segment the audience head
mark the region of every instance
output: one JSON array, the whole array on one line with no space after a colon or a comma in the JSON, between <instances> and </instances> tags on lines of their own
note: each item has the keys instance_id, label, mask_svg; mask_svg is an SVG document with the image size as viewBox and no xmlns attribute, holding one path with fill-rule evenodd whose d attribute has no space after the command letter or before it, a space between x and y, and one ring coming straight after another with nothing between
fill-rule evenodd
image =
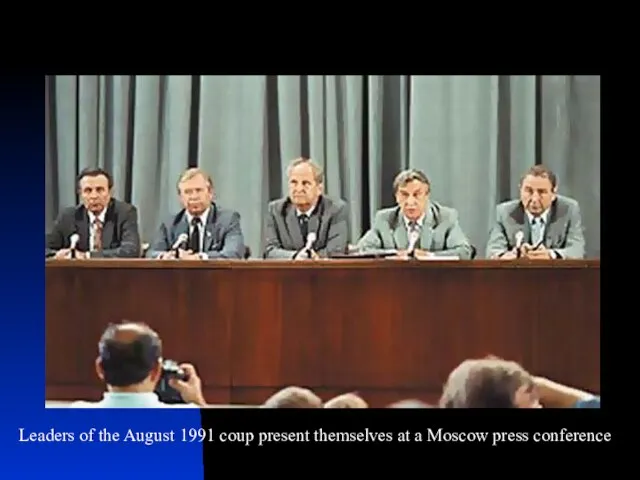
<instances>
[{"instance_id":1,"label":"audience head","mask_svg":"<svg viewBox=\"0 0 640 480\"><path fill-rule=\"evenodd\" d=\"M521 202L526 210L535 216L541 215L545 211L550 208L557 195L557 177L551 170L541 165L536 165L528 170L521 180L520 191Z\"/></svg>"},{"instance_id":2,"label":"audience head","mask_svg":"<svg viewBox=\"0 0 640 480\"><path fill-rule=\"evenodd\" d=\"M290 200L297 208L303 212L307 211L315 205L323 192L323 171L321 167L311 159L303 158L299 158L292 161L287 171L289 196Z\"/></svg>"},{"instance_id":3,"label":"audience head","mask_svg":"<svg viewBox=\"0 0 640 480\"><path fill-rule=\"evenodd\" d=\"M434 408L433 406L419 400L415 399L407 399L396 402L392 403L388 408Z\"/></svg>"},{"instance_id":4,"label":"audience head","mask_svg":"<svg viewBox=\"0 0 640 480\"><path fill-rule=\"evenodd\" d=\"M430 192L430 181L422 171L415 169L409 169L401 172L396 176L393 184L393 188L397 204L401 209L406 218L415 221L419 219L424 214L426 210Z\"/></svg>"},{"instance_id":5,"label":"audience head","mask_svg":"<svg viewBox=\"0 0 640 480\"><path fill-rule=\"evenodd\" d=\"M111 195L113 184L112 176L106 171L100 168L86 168L80 172L77 178L77 186L79 195L83 204L88 211L98 216L108 205L111 199Z\"/></svg>"},{"instance_id":6,"label":"audience head","mask_svg":"<svg viewBox=\"0 0 640 480\"><path fill-rule=\"evenodd\" d=\"M322 408L322 400L310 390L301 387L291 386L292 387L287 387L275 393L263 404L263 408Z\"/></svg>"},{"instance_id":7,"label":"audience head","mask_svg":"<svg viewBox=\"0 0 640 480\"><path fill-rule=\"evenodd\" d=\"M444 408L540 408L533 377L517 363L493 358L467 360L463 362L451 372L445 385L439 405Z\"/></svg>"},{"instance_id":8,"label":"audience head","mask_svg":"<svg viewBox=\"0 0 640 480\"><path fill-rule=\"evenodd\" d=\"M99 378L105 382L111 391L130 392L153 392L155 387L161 376L162 348L162 343L157 333L144 324L124 322L116 325L110 325L103 334L99 343L99 353L96 363L96 370Z\"/></svg>"},{"instance_id":9,"label":"audience head","mask_svg":"<svg viewBox=\"0 0 640 480\"><path fill-rule=\"evenodd\" d=\"M198 216L205 212L210 206L213 201L214 193L213 181L210 175L203 170L198 168L190 168L183 173L178 180L177 187L180 201L183 206L191 215Z\"/></svg>"},{"instance_id":10,"label":"audience head","mask_svg":"<svg viewBox=\"0 0 640 480\"><path fill-rule=\"evenodd\" d=\"M366 401L356 394L352 393L348 393L339 395L331 399L324 404L324 408L368 408L368 405Z\"/></svg>"}]
</instances>

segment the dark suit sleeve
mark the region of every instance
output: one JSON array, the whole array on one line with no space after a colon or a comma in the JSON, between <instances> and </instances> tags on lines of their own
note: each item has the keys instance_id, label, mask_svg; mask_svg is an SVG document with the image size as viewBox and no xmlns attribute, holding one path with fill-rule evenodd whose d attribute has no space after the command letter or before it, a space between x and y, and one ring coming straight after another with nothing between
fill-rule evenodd
<instances>
[{"instance_id":1,"label":"dark suit sleeve","mask_svg":"<svg viewBox=\"0 0 640 480\"><path fill-rule=\"evenodd\" d=\"M141 245L139 230L137 208L132 205L127 205L120 214L122 217L120 228L121 232L120 244L118 248L90 252L91 258L136 258L140 257Z\"/></svg>"},{"instance_id":2,"label":"dark suit sleeve","mask_svg":"<svg viewBox=\"0 0 640 480\"><path fill-rule=\"evenodd\" d=\"M265 241L264 258L269 259L292 259L297 252L296 250L291 250L283 249L278 233L276 225L275 214L276 207L271 205L267 215Z\"/></svg>"},{"instance_id":3,"label":"dark suit sleeve","mask_svg":"<svg viewBox=\"0 0 640 480\"><path fill-rule=\"evenodd\" d=\"M64 249L68 241L65 237L65 224L69 222L68 218L70 214L68 209L64 209L57 217L50 231L46 235L45 258L52 257L55 255L58 250Z\"/></svg>"},{"instance_id":4,"label":"dark suit sleeve","mask_svg":"<svg viewBox=\"0 0 640 480\"><path fill-rule=\"evenodd\" d=\"M157 258L161 254L170 250L171 246L172 246L169 239L169 234L167 226L168 222L166 223L162 223L157 230L147 251L145 255L148 258Z\"/></svg>"},{"instance_id":5,"label":"dark suit sleeve","mask_svg":"<svg viewBox=\"0 0 640 480\"><path fill-rule=\"evenodd\" d=\"M245 249L245 245L240 220L240 214L237 212L232 212L229 224L223 235L223 246L221 250L212 250L204 252L208 257L208 259L220 259L224 258L229 259L241 259L244 257Z\"/></svg>"},{"instance_id":6,"label":"dark suit sleeve","mask_svg":"<svg viewBox=\"0 0 640 480\"><path fill-rule=\"evenodd\" d=\"M343 203L331 219L327 235L327 239L325 248L317 250L317 254L321 257L327 257L335 253L347 253L348 247L350 227L348 205Z\"/></svg>"}]
</instances>

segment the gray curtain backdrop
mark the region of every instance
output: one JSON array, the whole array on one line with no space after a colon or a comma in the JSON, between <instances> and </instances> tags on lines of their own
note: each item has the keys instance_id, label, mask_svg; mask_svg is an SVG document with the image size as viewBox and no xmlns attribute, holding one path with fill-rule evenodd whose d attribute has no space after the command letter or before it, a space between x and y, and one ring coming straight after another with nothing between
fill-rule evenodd
<instances>
[{"instance_id":1,"label":"gray curtain backdrop","mask_svg":"<svg viewBox=\"0 0 640 480\"><path fill-rule=\"evenodd\" d=\"M46 78L46 228L50 227L60 209L78 202L74 176L85 166L101 166L114 173L115 196L138 206L143 240L149 241L162 218L179 208L175 184L180 173L189 166L201 166L214 176L217 202L240 211L246 240L256 257L261 251L267 201L286 194L285 166L295 157L310 156L326 168L326 192L350 202L353 243L364 232L377 208L393 205L392 180L397 171L410 166L423 169L432 180L432 198L458 209L463 228L483 255L496 203L517 196L520 176L530 166L543 162L558 172L560 192L576 198L581 204L589 257L600 257L600 77L594 76L57 76Z\"/></svg>"}]
</instances>

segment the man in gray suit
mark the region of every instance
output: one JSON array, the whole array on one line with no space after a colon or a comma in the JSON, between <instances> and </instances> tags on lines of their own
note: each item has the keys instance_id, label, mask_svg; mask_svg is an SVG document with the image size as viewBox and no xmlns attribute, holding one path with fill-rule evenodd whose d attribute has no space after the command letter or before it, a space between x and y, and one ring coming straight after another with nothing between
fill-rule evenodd
<instances>
[{"instance_id":1,"label":"man in gray suit","mask_svg":"<svg viewBox=\"0 0 640 480\"><path fill-rule=\"evenodd\" d=\"M139 232L137 209L132 205L112 197L113 180L108 172L100 168L87 168L80 173L77 180L79 195L82 201L80 205L68 207L61 212L51 230L46 236L45 258L65 259L71 257L71 237L76 234L78 239L74 251L76 258L84 259L91 258L135 258L140 256L141 244Z\"/></svg>"},{"instance_id":2,"label":"man in gray suit","mask_svg":"<svg viewBox=\"0 0 640 480\"><path fill-rule=\"evenodd\" d=\"M568 197L557 195L557 177L551 170L541 165L536 165L525 174L521 182L519 200L512 200L499 204L496 209L496 221L490 232L486 254L488 258L512 259L522 257L533 259L582 259L585 255L585 240L578 201Z\"/></svg>"},{"instance_id":3,"label":"man in gray suit","mask_svg":"<svg viewBox=\"0 0 640 480\"><path fill-rule=\"evenodd\" d=\"M323 258L335 253L347 253L349 230L349 219L348 206L343 200L331 198L323 194L323 169L310 159L298 158L292 162L288 169L289 197L271 201L268 207L264 257L268 259L291 259L298 260ZM309 240L313 240L309 249L305 248Z\"/></svg>"},{"instance_id":4,"label":"man in gray suit","mask_svg":"<svg viewBox=\"0 0 640 480\"><path fill-rule=\"evenodd\" d=\"M404 257L410 245L409 238L414 235L417 239L413 253L418 258L445 256L456 256L460 259L471 259L474 255L474 249L459 224L457 210L430 200L430 181L423 172L415 169L409 169L398 174L393 185L397 206L380 210L376 214L372 226L357 243L358 250L363 251L395 250L399 256Z\"/></svg>"},{"instance_id":5,"label":"man in gray suit","mask_svg":"<svg viewBox=\"0 0 640 480\"><path fill-rule=\"evenodd\" d=\"M214 202L214 190L212 178L203 170L196 168L190 168L181 175L177 185L180 200L184 208L161 224L146 256L151 258L164 259L205 260L212 259L243 259L246 249L240 223L240 213L223 208ZM181 235L185 241L180 241Z\"/></svg>"}]
</instances>

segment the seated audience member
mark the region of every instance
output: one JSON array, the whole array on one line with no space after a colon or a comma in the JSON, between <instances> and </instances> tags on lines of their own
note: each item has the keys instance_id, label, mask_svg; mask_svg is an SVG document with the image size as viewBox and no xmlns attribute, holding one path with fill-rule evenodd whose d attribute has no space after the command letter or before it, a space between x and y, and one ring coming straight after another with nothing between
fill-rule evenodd
<instances>
[{"instance_id":1,"label":"seated audience member","mask_svg":"<svg viewBox=\"0 0 640 480\"><path fill-rule=\"evenodd\" d=\"M324 404L324 408L368 408L367 402L359 396L353 393L347 393L335 397L331 399Z\"/></svg>"},{"instance_id":2,"label":"seated audience member","mask_svg":"<svg viewBox=\"0 0 640 480\"><path fill-rule=\"evenodd\" d=\"M322 408L322 400L310 390L301 387L291 386L292 387L287 387L273 394L262 406L262 408Z\"/></svg>"},{"instance_id":3,"label":"seated audience member","mask_svg":"<svg viewBox=\"0 0 640 480\"><path fill-rule=\"evenodd\" d=\"M75 256L80 259L95 258L134 258L140 256L141 246L139 231L137 209L132 205L112 197L113 182L110 174L101 168L86 168L77 177L77 187L81 201L80 205L66 208L60 213L46 239L45 257L60 259L71 258L71 238L75 233L78 237L75 247Z\"/></svg>"},{"instance_id":4,"label":"seated audience member","mask_svg":"<svg viewBox=\"0 0 640 480\"><path fill-rule=\"evenodd\" d=\"M451 372L444 387L439 407L446 408L541 408L535 383L533 377L517 363L503 360L486 358L467 360L463 362Z\"/></svg>"},{"instance_id":5,"label":"seated audience member","mask_svg":"<svg viewBox=\"0 0 640 480\"><path fill-rule=\"evenodd\" d=\"M343 200L324 195L323 169L310 159L300 158L292 162L287 171L289 192L288 197L269 202L266 224L264 259L292 259L297 260L325 258L334 253L347 253L350 228L348 206ZM310 249L305 249L310 234L315 235Z\"/></svg>"},{"instance_id":6,"label":"seated audience member","mask_svg":"<svg viewBox=\"0 0 640 480\"><path fill-rule=\"evenodd\" d=\"M556 175L549 169L541 165L536 165L525 174L520 183L520 199L508 201L498 205L496 209L496 219L489 235L486 254L487 258L497 258L508 260L522 257L530 259L582 259L585 255L585 241L579 204L575 199L557 194L558 187Z\"/></svg>"},{"instance_id":7,"label":"seated audience member","mask_svg":"<svg viewBox=\"0 0 640 480\"><path fill-rule=\"evenodd\" d=\"M415 169L409 169L398 174L394 181L393 185L397 206L380 210L376 213L372 226L357 243L357 249L363 252L381 250L397 250L399 256L406 256L410 244L409 240L413 235L417 236L414 253L417 258L444 256L456 256L462 259L472 259L474 250L459 223L457 210L443 205L430 199L431 188L430 181L423 172Z\"/></svg>"},{"instance_id":8,"label":"seated audience member","mask_svg":"<svg viewBox=\"0 0 640 480\"><path fill-rule=\"evenodd\" d=\"M154 391L162 375L162 343L157 333L145 325L134 323L122 323L122 324L109 326L101 337L99 344L99 354L95 364L98 377L105 382L107 389L101 401L96 402L76 401L69 408L165 408L206 406L201 387L201 382L193 366L188 364L181 365L188 378L184 381L174 379L168 380L171 387L178 391L186 404L168 404L161 402Z\"/></svg>"},{"instance_id":9,"label":"seated audience member","mask_svg":"<svg viewBox=\"0 0 640 480\"><path fill-rule=\"evenodd\" d=\"M191 168L182 173L177 185L178 196L184 208L161 224L146 255L151 258L164 259L204 260L211 259L243 259L246 249L238 212L221 207L214 200L214 186L212 178L200 168Z\"/></svg>"}]
</instances>

